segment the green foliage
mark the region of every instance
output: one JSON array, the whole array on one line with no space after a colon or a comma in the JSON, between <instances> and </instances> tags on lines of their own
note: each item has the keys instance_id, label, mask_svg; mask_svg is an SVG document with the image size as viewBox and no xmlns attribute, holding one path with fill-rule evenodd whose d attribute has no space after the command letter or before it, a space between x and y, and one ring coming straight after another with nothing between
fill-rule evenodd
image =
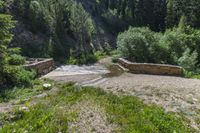
<instances>
[{"instance_id":1,"label":"green foliage","mask_svg":"<svg viewBox=\"0 0 200 133\"><path fill-rule=\"evenodd\" d=\"M167 52L164 46L163 48L161 44L160 46L157 38L159 37L155 33L151 31L147 28L129 28L129 30L124 32L124 33L119 34L117 41L118 52L119 51L121 55L121 56L125 57L132 61L141 62L145 62L158 63L167 62L168 59L165 57L169 57L165 55Z\"/></svg>"},{"instance_id":2,"label":"green foliage","mask_svg":"<svg viewBox=\"0 0 200 133\"><path fill-rule=\"evenodd\" d=\"M148 29L144 28L131 28L123 33L119 34L117 43L118 47L118 51L120 52L121 56L125 57L132 61L140 62L161 63L165 63L179 65L186 69L187 70L191 71L195 71L196 68L199 62L198 58L200 57L200 53L196 51L200 51L199 47L200 37L200 31L192 28L191 27L181 23L183 23L182 19L178 28L175 28L171 30L167 30L164 34L160 34L152 32Z\"/></svg>"},{"instance_id":3,"label":"green foliage","mask_svg":"<svg viewBox=\"0 0 200 133\"><path fill-rule=\"evenodd\" d=\"M72 3L71 11L71 15L69 19L70 19L70 26L71 30L75 32L76 33L80 33L82 38L80 39L85 39L83 38L84 36L82 35L88 36L86 35L91 36L95 31L95 30L92 19L91 18L87 12L86 12L81 4L78 4L74 3L73 5ZM82 41L80 43L85 41L80 40Z\"/></svg>"},{"instance_id":4,"label":"green foliage","mask_svg":"<svg viewBox=\"0 0 200 133\"><path fill-rule=\"evenodd\" d=\"M32 80L31 83L33 85L26 87L28 86L14 87L3 89L0 90L0 103L2 102L6 102L15 101L16 104L21 104L33 97L33 96L38 95L44 92L45 90L43 86L44 83L51 83L52 85L54 84L50 81L35 79L36 80Z\"/></svg>"},{"instance_id":5,"label":"green foliage","mask_svg":"<svg viewBox=\"0 0 200 133\"><path fill-rule=\"evenodd\" d=\"M12 19L12 17L8 15L0 14L0 56L0 86L4 86L11 85L15 86L16 85L26 85L30 83L34 76L32 72L26 71L21 65L24 63L24 59L20 56L16 54L20 51L18 49L14 49L8 48L8 44L9 44L12 38L12 35L10 31L14 26L14 22L15 23Z\"/></svg>"},{"instance_id":6,"label":"green foliage","mask_svg":"<svg viewBox=\"0 0 200 133\"><path fill-rule=\"evenodd\" d=\"M42 10L45 10L41 8L44 8L40 6L43 6L41 2L40 4L39 2L35 0L36 1L32 1L30 2L29 11L29 17L32 24L31 27L33 31L37 32L37 30L39 30L46 31L49 25L47 21L48 21L49 18L45 18L45 11ZM46 17L48 17L47 15Z\"/></svg>"},{"instance_id":7,"label":"green foliage","mask_svg":"<svg viewBox=\"0 0 200 133\"><path fill-rule=\"evenodd\" d=\"M174 26L178 25L179 21L182 16L185 16L185 18L188 18L187 21L188 24L194 27L198 27L200 26L199 23L200 22L199 15L200 10L199 10L200 5L200 1L196 1L192 0L191 1L185 0L167 0L167 10L166 19L167 27L173 28Z\"/></svg>"},{"instance_id":8,"label":"green foliage","mask_svg":"<svg viewBox=\"0 0 200 133\"><path fill-rule=\"evenodd\" d=\"M162 44L167 46L169 50L171 55L173 55L174 60L178 60L180 58L187 48L188 48L192 51L191 52L197 51L198 55L198 57L200 56L198 50L199 52L200 32L200 31L194 29L189 26L186 26L182 27L175 28L172 30L167 30L163 36L161 37L161 41L160 41Z\"/></svg>"},{"instance_id":9,"label":"green foliage","mask_svg":"<svg viewBox=\"0 0 200 133\"><path fill-rule=\"evenodd\" d=\"M66 63L69 64L76 65L91 64L96 62L96 60L97 62L99 57L93 54L87 53L89 54L82 54L78 57L76 57L72 55L70 57L67 61Z\"/></svg>"},{"instance_id":10,"label":"green foliage","mask_svg":"<svg viewBox=\"0 0 200 133\"><path fill-rule=\"evenodd\" d=\"M29 71L25 70L22 66L18 66L8 65L9 66L4 66L3 72L2 76L3 76L5 84L14 86L18 86L29 85L31 83L32 79L34 79L36 75L34 72Z\"/></svg>"},{"instance_id":11,"label":"green foliage","mask_svg":"<svg viewBox=\"0 0 200 133\"><path fill-rule=\"evenodd\" d=\"M70 49L73 49L79 51L87 53L89 52L87 48L90 46L91 37L95 30L91 16L83 9L82 5L72 0L58 0L60 1L54 0L15 0L15 4L18 11L21 17L27 19L24 19L25 23L29 23L30 30L34 33L43 35L43 41L41 44L27 43L21 44L23 54L27 56L42 57L55 57L53 58L61 62L61 58L65 58L65 60L69 57Z\"/></svg>"},{"instance_id":12,"label":"green foliage","mask_svg":"<svg viewBox=\"0 0 200 133\"><path fill-rule=\"evenodd\" d=\"M166 6L166 0L162 0L158 1L154 0L101 0L100 3L96 3L96 7L94 12L96 12L100 14L104 18L105 22L109 25L108 28L113 28L117 32L122 31L130 25L133 26L149 26L149 28L155 31L161 31L165 29Z\"/></svg>"},{"instance_id":13,"label":"green foliage","mask_svg":"<svg viewBox=\"0 0 200 133\"><path fill-rule=\"evenodd\" d=\"M109 21L111 23L108 25L112 27L112 23L113 23L115 28L116 23L121 21L126 23L125 27L130 26L128 25L135 26L148 26L151 30L156 31L163 31L167 28L172 28L178 25L180 18L184 15L187 19L188 17L187 23L191 26L196 27L200 27L200 1L196 0L189 0L191 1L185 0L101 0L100 3L96 1L96 7L94 8L94 12L103 16L106 14L105 19ZM117 24L120 28L120 24L123 28L125 26L120 23ZM114 19L109 19L112 18Z\"/></svg>"},{"instance_id":14,"label":"green foliage","mask_svg":"<svg viewBox=\"0 0 200 133\"><path fill-rule=\"evenodd\" d=\"M70 55L69 59L64 63L68 64L77 65L90 64L94 63L103 58L107 56L106 52L102 51L97 51L93 53L85 53L84 55L84 53L78 56L75 56L73 50L70 50Z\"/></svg>"},{"instance_id":15,"label":"green foliage","mask_svg":"<svg viewBox=\"0 0 200 133\"><path fill-rule=\"evenodd\" d=\"M178 30L183 30L183 33L188 24L187 23L187 19L185 15L184 15L182 16L181 16L178 27L180 29Z\"/></svg>"},{"instance_id":16,"label":"green foliage","mask_svg":"<svg viewBox=\"0 0 200 133\"><path fill-rule=\"evenodd\" d=\"M106 56L109 54L103 51L97 51L93 53L95 54L94 55L97 59L98 60L99 60L106 57Z\"/></svg>"},{"instance_id":17,"label":"green foliage","mask_svg":"<svg viewBox=\"0 0 200 133\"><path fill-rule=\"evenodd\" d=\"M189 71L194 71L196 68L197 61L197 57L198 55L196 51L195 50L192 54L190 50L191 49L186 49L182 56L182 58L181 56L178 60L178 65L182 66L184 68Z\"/></svg>"},{"instance_id":18,"label":"green foliage","mask_svg":"<svg viewBox=\"0 0 200 133\"><path fill-rule=\"evenodd\" d=\"M73 122L76 117L77 119L77 113L75 112L70 112L62 110L58 109L60 108L55 108L49 104L50 105L44 104L41 104L37 105L33 106L35 107L30 107L28 112L26 112L22 110L14 110L16 111L12 114L16 117L12 119L18 122L12 126L13 125L8 125L2 129L1 130L2 133L7 132L17 131L18 132L27 132L25 131L32 132L46 132L50 133L59 132L67 132L68 130L68 125L67 123Z\"/></svg>"},{"instance_id":19,"label":"green foliage","mask_svg":"<svg viewBox=\"0 0 200 133\"><path fill-rule=\"evenodd\" d=\"M110 123L113 123L120 127L118 127L118 131L123 132L136 132L140 133L149 132L175 133L173 132L182 133L188 133L192 131L187 127L182 119L173 114L169 113L165 113L164 110L154 105L149 106L145 104L136 98L132 96L117 96L110 93L106 93L100 89L92 88L88 87L78 90L77 87L72 84L58 84L57 87L59 87L59 91L56 95L43 98L43 104L38 104L34 106L28 108L28 111L18 110L11 114L12 116L12 120L8 115L1 118L1 121L4 121L4 125L0 130L0 132L14 132L12 131L21 132L27 131L30 132L67 132L69 129L69 123L78 121L78 112L80 112L79 108L75 109L69 109L74 105L78 105L84 103L84 101L88 101L95 104L93 106L102 107L105 111L107 117Z\"/></svg>"},{"instance_id":20,"label":"green foliage","mask_svg":"<svg viewBox=\"0 0 200 133\"><path fill-rule=\"evenodd\" d=\"M0 12L1 14L4 10L5 6L5 2L2 0L0 0Z\"/></svg>"},{"instance_id":21,"label":"green foliage","mask_svg":"<svg viewBox=\"0 0 200 133\"><path fill-rule=\"evenodd\" d=\"M25 58L20 55L14 54L13 55L12 54L8 60L9 64L12 65L20 65L25 63Z\"/></svg>"}]
</instances>

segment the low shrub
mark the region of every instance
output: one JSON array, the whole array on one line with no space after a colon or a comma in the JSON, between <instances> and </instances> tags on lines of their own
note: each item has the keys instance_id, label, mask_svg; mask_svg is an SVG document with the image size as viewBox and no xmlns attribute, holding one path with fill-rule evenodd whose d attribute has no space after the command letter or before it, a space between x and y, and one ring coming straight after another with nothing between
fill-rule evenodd
<instances>
[{"instance_id":1,"label":"low shrub","mask_svg":"<svg viewBox=\"0 0 200 133\"><path fill-rule=\"evenodd\" d=\"M20 65L25 63L25 58L19 55L15 54L14 54L10 56L9 60L9 64L12 65Z\"/></svg>"},{"instance_id":2,"label":"low shrub","mask_svg":"<svg viewBox=\"0 0 200 133\"><path fill-rule=\"evenodd\" d=\"M128 30L123 33L119 34L117 41L117 44L118 50L121 56L125 57L132 61L141 62L157 63L168 62L168 59L165 57L169 57L167 49L161 45L159 45L159 36L155 33L151 31L147 28L134 28L130 27L129 30Z\"/></svg>"},{"instance_id":3,"label":"low shrub","mask_svg":"<svg viewBox=\"0 0 200 133\"><path fill-rule=\"evenodd\" d=\"M81 54L80 56L76 57L72 55L70 56L66 63L67 64L78 65L87 64L96 63L94 62L98 61L98 57L96 56L92 53L89 53L85 54Z\"/></svg>"},{"instance_id":4,"label":"low shrub","mask_svg":"<svg viewBox=\"0 0 200 133\"><path fill-rule=\"evenodd\" d=\"M85 53L84 53L78 56L74 56L72 51L70 55L70 56L66 63L67 64L79 65L84 64L90 64L94 63L103 58L106 57L107 53L103 51L95 51L97 52Z\"/></svg>"},{"instance_id":5,"label":"low shrub","mask_svg":"<svg viewBox=\"0 0 200 133\"><path fill-rule=\"evenodd\" d=\"M32 71L33 72L25 70L22 66L5 66L4 68L3 75L5 80L5 84L9 85L10 86L17 86L30 85L32 80L33 80L36 75L36 73Z\"/></svg>"},{"instance_id":6,"label":"low shrub","mask_svg":"<svg viewBox=\"0 0 200 133\"><path fill-rule=\"evenodd\" d=\"M111 54L110 53L109 51L103 52L105 51L98 51L94 52L94 56L98 59L97 60L103 59L102 58L106 57L107 54Z\"/></svg>"},{"instance_id":7,"label":"low shrub","mask_svg":"<svg viewBox=\"0 0 200 133\"><path fill-rule=\"evenodd\" d=\"M171 30L167 30L164 34L160 33L156 33L151 31L147 28L131 28L123 33L119 34L117 41L118 50L121 56L127 58L132 61L140 62L155 63L162 63L175 65L179 65L186 69L188 71L196 71L197 67L200 62L199 58L200 56L200 30L196 30L188 26L184 27L181 27L175 28Z\"/></svg>"},{"instance_id":8,"label":"low shrub","mask_svg":"<svg viewBox=\"0 0 200 133\"><path fill-rule=\"evenodd\" d=\"M181 56L178 60L178 65L182 66L184 68L189 71L195 71L197 62L197 57L198 55L196 51L195 51L191 53L190 49L186 49L182 56L182 58Z\"/></svg>"}]
</instances>

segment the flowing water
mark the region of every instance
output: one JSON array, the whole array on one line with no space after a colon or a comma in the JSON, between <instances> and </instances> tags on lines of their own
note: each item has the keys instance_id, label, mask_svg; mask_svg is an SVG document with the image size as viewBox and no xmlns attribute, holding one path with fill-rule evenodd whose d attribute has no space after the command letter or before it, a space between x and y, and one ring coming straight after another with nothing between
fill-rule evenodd
<instances>
[{"instance_id":1,"label":"flowing water","mask_svg":"<svg viewBox=\"0 0 200 133\"><path fill-rule=\"evenodd\" d=\"M47 75L50 76L68 76L79 75L83 75L96 74L100 75L104 78L107 78L116 76L120 76L123 72L123 70L117 65L111 65L108 67L106 67L100 64L97 64L93 65L89 65L91 66L84 65L80 66L76 65L64 65L59 67L55 70Z\"/></svg>"}]
</instances>

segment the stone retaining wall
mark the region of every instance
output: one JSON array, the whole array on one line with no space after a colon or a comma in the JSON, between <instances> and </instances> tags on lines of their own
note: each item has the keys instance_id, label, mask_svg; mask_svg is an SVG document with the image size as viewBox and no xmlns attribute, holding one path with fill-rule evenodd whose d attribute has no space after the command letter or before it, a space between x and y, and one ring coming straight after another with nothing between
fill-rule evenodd
<instances>
[{"instance_id":1,"label":"stone retaining wall","mask_svg":"<svg viewBox=\"0 0 200 133\"><path fill-rule=\"evenodd\" d=\"M32 69L36 71L37 75L42 76L40 75L44 75L48 73L53 70L54 70L55 66L54 65L54 60L52 59L43 59L39 58L41 59L35 59L35 62L34 59L33 60L32 58L30 62L32 63L24 65L24 67L28 69Z\"/></svg>"},{"instance_id":2,"label":"stone retaining wall","mask_svg":"<svg viewBox=\"0 0 200 133\"><path fill-rule=\"evenodd\" d=\"M118 58L118 63L129 70L131 72L137 74L149 74L162 75L179 76L183 76L183 68L178 66L170 65L159 64L143 63L134 63L129 61L122 58L120 58L119 60Z\"/></svg>"}]
</instances>

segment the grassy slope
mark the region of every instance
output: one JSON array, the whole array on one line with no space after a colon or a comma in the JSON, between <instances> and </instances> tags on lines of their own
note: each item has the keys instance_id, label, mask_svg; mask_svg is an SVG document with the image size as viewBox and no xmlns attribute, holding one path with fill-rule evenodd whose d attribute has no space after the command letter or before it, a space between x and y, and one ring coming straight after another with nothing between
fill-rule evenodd
<instances>
[{"instance_id":1,"label":"grassy slope","mask_svg":"<svg viewBox=\"0 0 200 133\"><path fill-rule=\"evenodd\" d=\"M0 90L0 103L5 102L16 101L17 99L17 101L22 103L26 101L32 97L33 96L38 95L46 91L48 91L43 87L43 83L53 83L52 81L48 80L41 80L37 79L33 81L32 80L32 85L28 87L23 87L25 86L19 87L18 87L3 89Z\"/></svg>"},{"instance_id":2,"label":"grassy slope","mask_svg":"<svg viewBox=\"0 0 200 133\"><path fill-rule=\"evenodd\" d=\"M175 114L166 113L160 108L156 106L150 106L146 105L142 102L136 98L131 96L117 96L110 93L106 93L100 89L91 88L87 87L82 89L76 87L72 84L59 84L55 85L60 89L56 96L49 96L42 99L42 103L32 106L27 103L25 104L29 107L28 111L22 110L17 109L12 112L8 114L2 114L0 119L4 125L0 132L5 133L14 132L12 131L21 132L25 132L25 131L41 133L46 132L54 133L59 131L64 132L69 130L68 124L77 120L79 110L75 111L70 111L71 106L86 100L91 101L104 109L109 123L113 123L119 126L119 129L115 131L123 132L144 133L148 132L157 133L184 133L191 132L185 125L182 119L177 117Z\"/></svg>"}]
</instances>

